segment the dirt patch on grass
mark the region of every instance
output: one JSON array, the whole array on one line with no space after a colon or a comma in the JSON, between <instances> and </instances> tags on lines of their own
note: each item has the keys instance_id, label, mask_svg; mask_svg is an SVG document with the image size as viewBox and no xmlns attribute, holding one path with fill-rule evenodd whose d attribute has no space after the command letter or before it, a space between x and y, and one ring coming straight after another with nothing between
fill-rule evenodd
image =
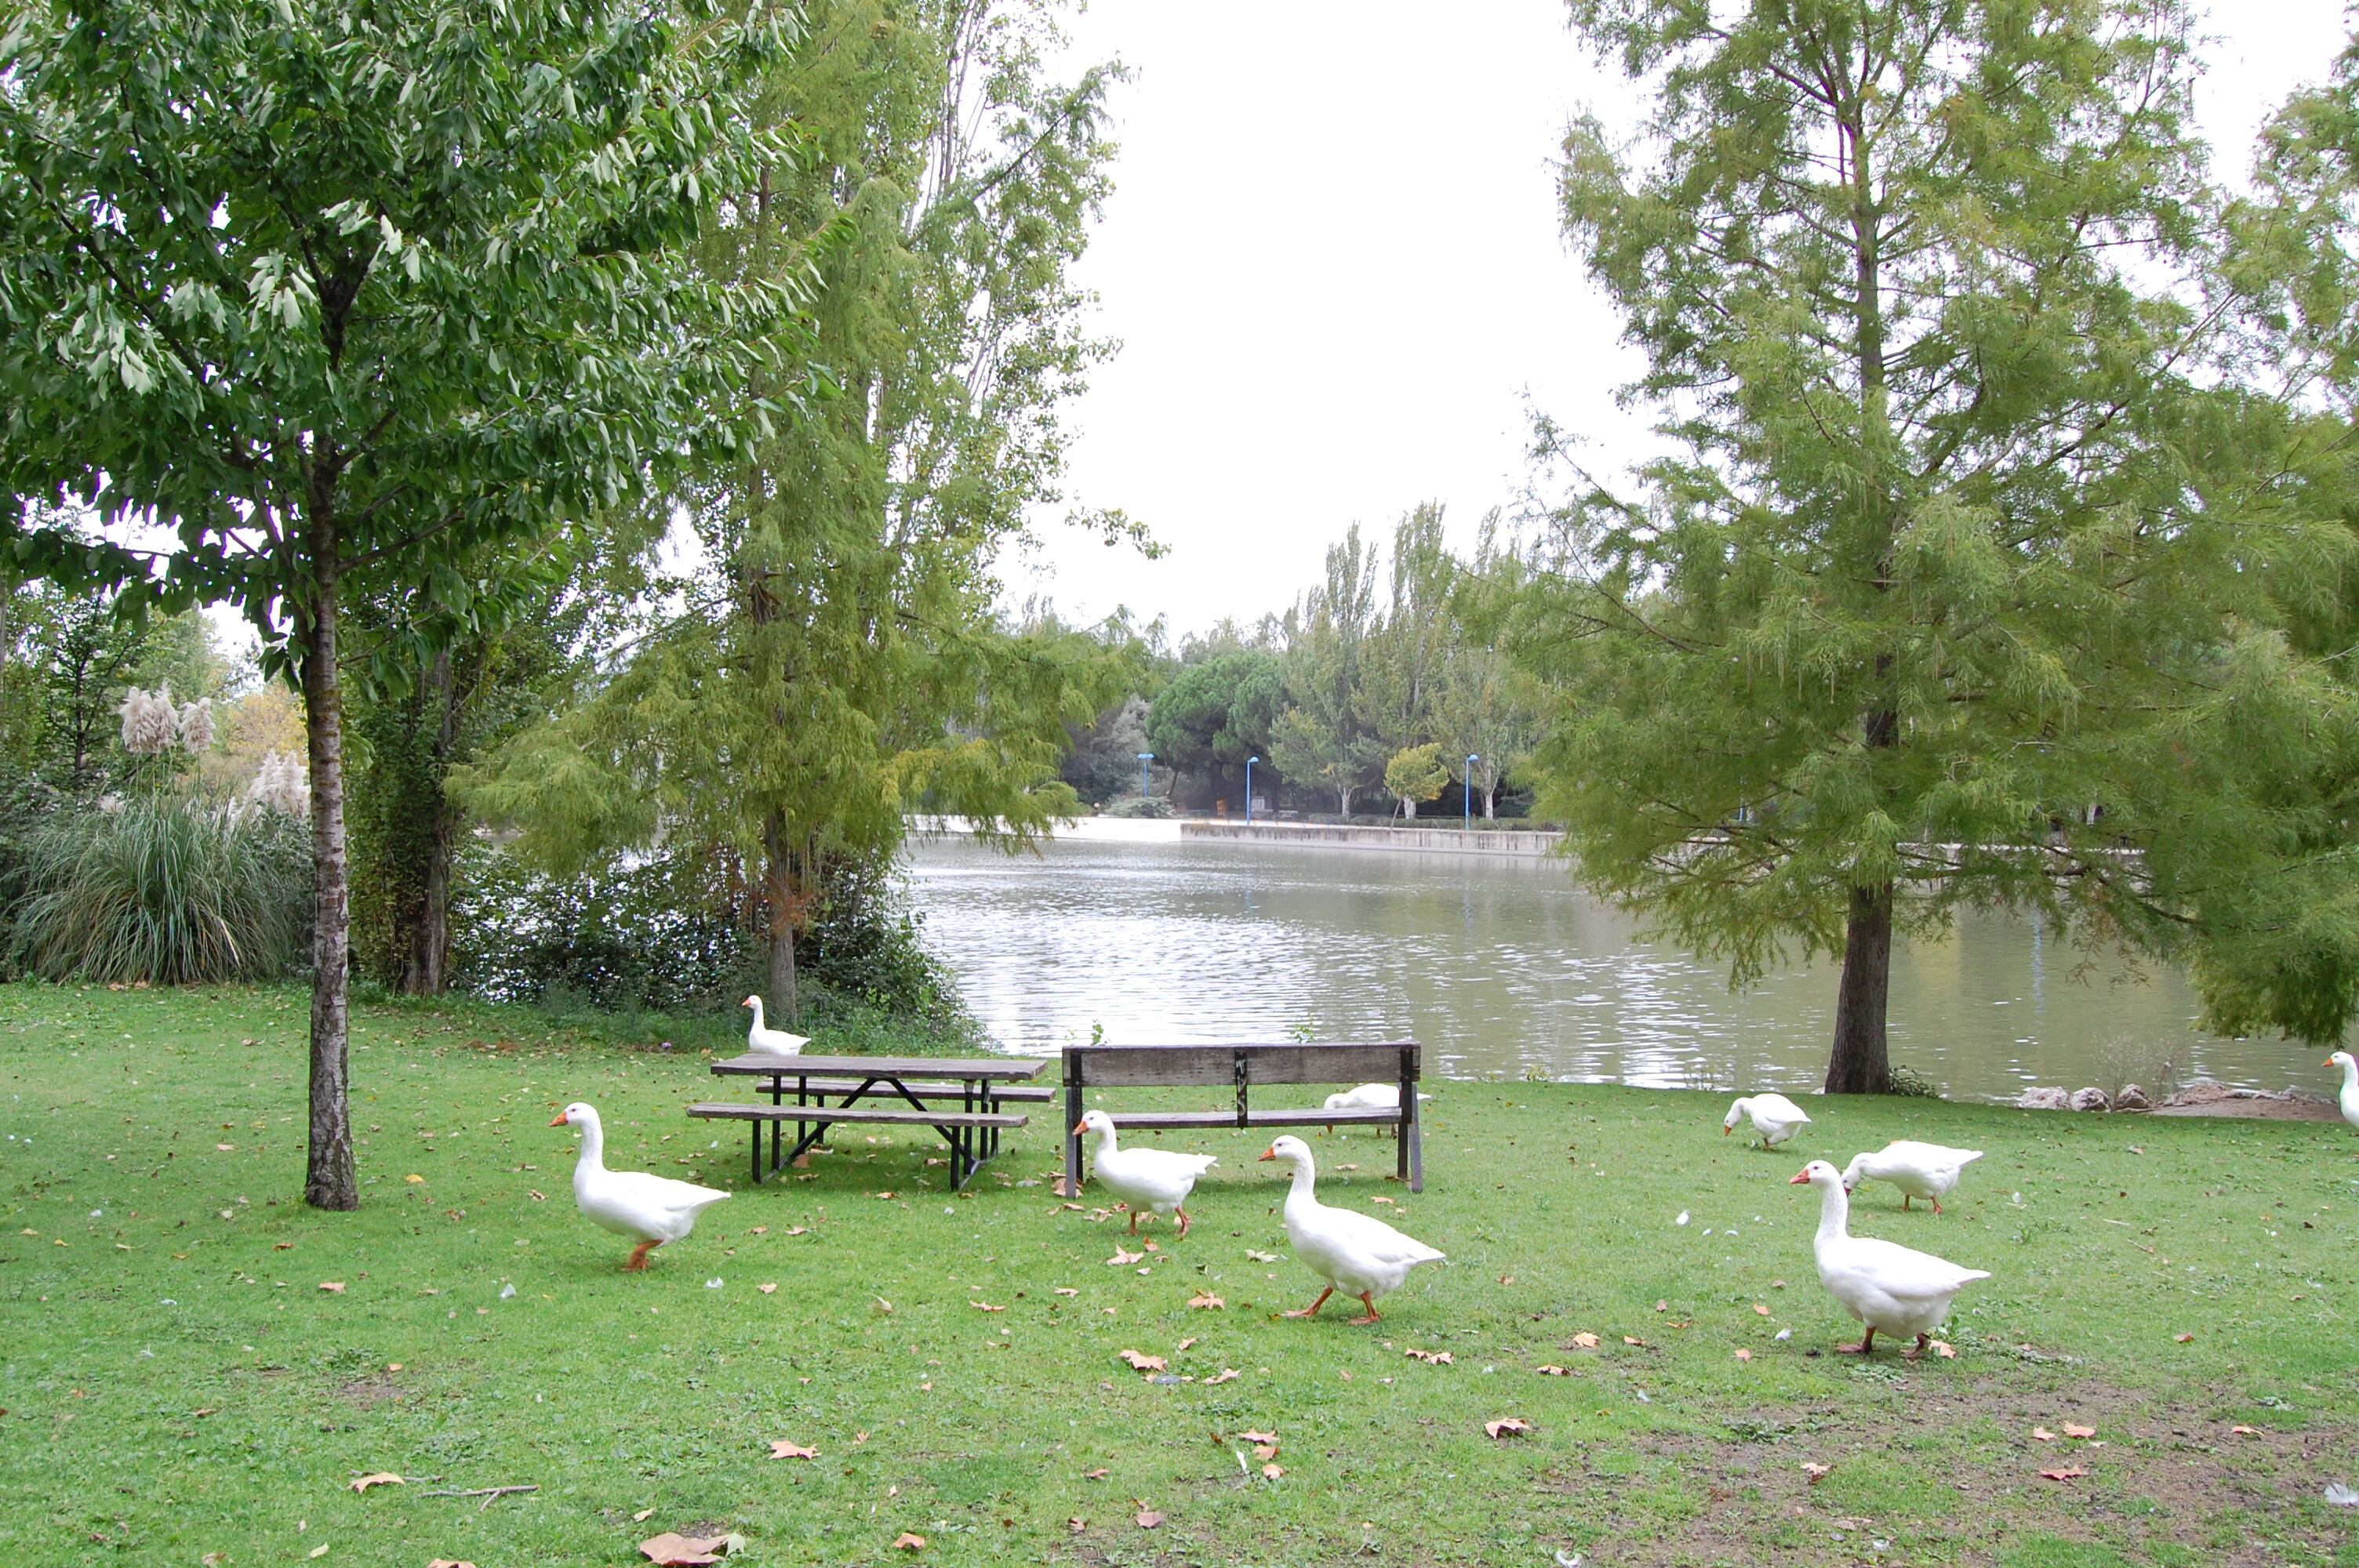
<instances>
[{"instance_id":1,"label":"dirt patch on grass","mask_svg":"<svg viewBox=\"0 0 2359 1568\"><path fill-rule=\"evenodd\" d=\"M363 1408L371 1408L383 1403L397 1401L405 1398L408 1390L387 1375L378 1373L351 1379L340 1384L334 1391L338 1398Z\"/></svg>"},{"instance_id":2,"label":"dirt patch on grass","mask_svg":"<svg viewBox=\"0 0 2359 1568\"><path fill-rule=\"evenodd\" d=\"M2332 1121L2340 1119L2340 1109L2333 1100L2290 1091L2282 1094L2236 1088L2204 1079L2190 1085L2170 1097L2149 1114L2172 1117L2227 1117L2299 1121Z\"/></svg>"},{"instance_id":3,"label":"dirt patch on grass","mask_svg":"<svg viewBox=\"0 0 2359 1568\"><path fill-rule=\"evenodd\" d=\"M1684 1519L1658 1507L1582 1512L1613 1539L1614 1563L1815 1563L1883 1554L1899 1562L1931 1556L1973 1563L1995 1561L2026 1540L2046 1537L2143 1556L2146 1542L2159 1540L2202 1547L2207 1563L2237 1565L2280 1563L2292 1543L2330 1557L2347 1539L2339 1520L2303 1508L2348 1465L2359 1422L2314 1422L2302 1430L2236 1430L2210 1411L2160 1404L2134 1393L2074 1381L2050 1390L1991 1380L1912 1391L1899 1408L1863 1409L1857 1400L1756 1409L1729 1419L1725 1436L1647 1434L1634 1444L1657 1483L1702 1495ZM1557 1478L1568 1492L1610 1500L1629 1477L1572 1473ZM2095 1430L2092 1438L2067 1437L2067 1427ZM2041 1472L2082 1472L2060 1481Z\"/></svg>"}]
</instances>

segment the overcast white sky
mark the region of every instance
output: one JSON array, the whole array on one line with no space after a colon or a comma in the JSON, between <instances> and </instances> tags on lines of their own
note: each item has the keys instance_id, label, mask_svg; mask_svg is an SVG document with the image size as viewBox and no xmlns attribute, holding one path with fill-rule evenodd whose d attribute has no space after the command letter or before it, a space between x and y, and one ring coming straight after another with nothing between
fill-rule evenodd
<instances>
[{"instance_id":1,"label":"overcast white sky","mask_svg":"<svg viewBox=\"0 0 2359 1568\"><path fill-rule=\"evenodd\" d=\"M1175 635L1283 608L1319 572L1324 547L1355 519L1381 532L1419 499L1441 500L1462 541L1486 509L1511 502L1523 481L1527 400L1612 449L1639 433L1611 396L1636 362L1619 344L1619 323L1561 244L1551 168L1568 118L1585 103L1624 124L1633 103L1617 75L1597 70L1566 31L1558 0L1463 0L1458 4L1097 0L1071 28L1076 62L1120 57L1136 77L1115 92L1116 188L1078 276L1100 297L1097 329L1124 345L1070 413L1074 437L1067 492L1075 503L1124 508L1169 547L1156 562L1038 518L1042 549L1002 564L1011 598L1044 591L1070 617L1167 614ZM2319 79L2345 38L2340 0L2214 0L2201 113L2223 171L2242 174L2258 121L2299 82Z\"/></svg>"}]
</instances>

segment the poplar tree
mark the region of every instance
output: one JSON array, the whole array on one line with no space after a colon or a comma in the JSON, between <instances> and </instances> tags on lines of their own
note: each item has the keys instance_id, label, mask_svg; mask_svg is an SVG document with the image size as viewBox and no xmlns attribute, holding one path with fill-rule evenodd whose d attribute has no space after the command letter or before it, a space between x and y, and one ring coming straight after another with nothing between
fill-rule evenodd
<instances>
[{"instance_id":1,"label":"poplar tree","mask_svg":"<svg viewBox=\"0 0 2359 1568\"><path fill-rule=\"evenodd\" d=\"M1375 609L1377 559L1355 524L1326 552L1324 579L1288 614L1285 623L1288 644L1285 663L1288 707L1271 727L1272 757L1280 772L1298 786L1320 784L1336 792L1339 813L1348 818L1356 793L1380 784L1388 753L1369 710L1366 683L1381 623Z\"/></svg>"},{"instance_id":2,"label":"poplar tree","mask_svg":"<svg viewBox=\"0 0 2359 1568\"><path fill-rule=\"evenodd\" d=\"M348 890L343 810L344 606L365 595L422 592L463 622L475 556L632 495L691 448L751 439L793 395L795 287L691 278L674 264L723 192L753 190L763 168L790 161L788 137L747 132L741 90L792 47L792 30L768 6L625 0L24 0L0 34L0 467L16 503L3 543L16 568L69 581L122 581L175 609L201 602L237 605L303 690L307 719L315 896L307 1203L336 1209L358 1205L347 1101ZM129 531L159 524L168 542L151 553L27 524L28 500L71 502ZM766 398L746 399L746 373L777 363Z\"/></svg>"},{"instance_id":3,"label":"poplar tree","mask_svg":"<svg viewBox=\"0 0 2359 1568\"><path fill-rule=\"evenodd\" d=\"M1574 28L1644 87L1648 114L1626 148L1593 117L1571 128L1561 173L1565 228L1647 361L1632 395L1659 409L1664 452L1625 491L1585 478L1518 631L1522 657L1559 687L1562 706L1541 753L1543 809L1566 820L1582 877L1746 980L1797 952L1841 959L1827 1091L1886 1089L1889 957L1896 933L1936 933L1961 905L2027 907L2077 934L2181 952L2205 929L2204 824L2223 800L2222 756L2262 732L2282 761L2325 710L2285 651L2281 594L2339 580L2350 536L2282 505L2238 443L2254 427L2203 281L2218 208L2190 121L2190 16L2180 0L1767 0L1728 7L1675 0L1571 0Z\"/></svg>"},{"instance_id":4,"label":"poplar tree","mask_svg":"<svg viewBox=\"0 0 2359 1568\"><path fill-rule=\"evenodd\" d=\"M1054 82L1044 66L1057 41L1049 11L992 0L950 0L908 7L867 0L823 0L807 8L812 48L769 80L758 115L802 134L808 152L743 187L752 222L720 235L700 259L716 278L814 278L816 350L841 391L803 419L698 475L681 492L701 559L644 632L560 712L462 777L478 807L521 828L523 851L559 870L660 842L723 844L760 867L770 1003L782 1018L798 1010L794 937L842 868L891 857L913 809L967 814L1001 842L1027 842L1078 804L1057 773L1069 734L1124 694L1129 661L1087 635L1050 626L1010 629L995 615L992 557L1033 512L1057 503L1064 437L1056 414L1104 349L1080 330L1083 297L1068 276L1106 186L1105 68ZM1098 515L1110 541L1134 532L1118 515Z\"/></svg>"}]
</instances>

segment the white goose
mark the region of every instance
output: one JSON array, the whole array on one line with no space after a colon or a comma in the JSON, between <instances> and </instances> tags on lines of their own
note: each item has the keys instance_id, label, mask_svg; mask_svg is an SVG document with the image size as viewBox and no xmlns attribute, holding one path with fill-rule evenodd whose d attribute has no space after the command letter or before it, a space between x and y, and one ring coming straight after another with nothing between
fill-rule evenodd
<instances>
[{"instance_id":1,"label":"white goose","mask_svg":"<svg viewBox=\"0 0 2359 1568\"><path fill-rule=\"evenodd\" d=\"M748 1035L749 1049L756 1054L780 1055L797 1055L809 1042L807 1037L768 1028L765 1024L763 1001L757 994L747 997L741 1005L752 1010L752 1022Z\"/></svg>"},{"instance_id":2,"label":"white goose","mask_svg":"<svg viewBox=\"0 0 2359 1568\"><path fill-rule=\"evenodd\" d=\"M1783 1095L1772 1092L1740 1098L1734 1101L1723 1121L1723 1135L1732 1132L1739 1119L1749 1118L1754 1130L1762 1140L1761 1147L1767 1152L1790 1140L1802 1125L1810 1124L1811 1119L1794 1102Z\"/></svg>"},{"instance_id":3,"label":"white goose","mask_svg":"<svg viewBox=\"0 0 2359 1568\"><path fill-rule=\"evenodd\" d=\"M1825 1161L1811 1161L1790 1183L1811 1184L1821 1192L1823 1213L1813 1244L1821 1282L1865 1329L1860 1343L1837 1346L1841 1354L1868 1354L1877 1330L1916 1340L1903 1355L1914 1359L1929 1343L1931 1330L1944 1319L1958 1291L1969 1282L1992 1277L1987 1271L1965 1270L1934 1256L1877 1238L1854 1238L1847 1233L1848 1200L1841 1175Z\"/></svg>"},{"instance_id":4,"label":"white goose","mask_svg":"<svg viewBox=\"0 0 2359 1568\"><path fill-rule=\"evenodd\" d=\"M603 1128L596 1110L587 1103L574 1102L560 1112L549 1126L577 1125L582 1129L582 1148L573 1180L577 1207L582 1215L603 1228L638 1238L638 1245L624 1266L626 1271L647 1268L647 1254L658 1246L687 1237L701 1209L731 1196L730 1193L646 1173L608 1171L603 1164Z\"/></svg>"},{"instance_id":5,"label":"white goose","mask_svg":"<svg viewBox=\"0 0 2359 1568\"><path fill-rule=\"evenodd\" d=\"M2339 1105L2342 1116L2353 1127L2359 1128L2359 1062L2350 1052L2337 1051L2327 1059L2325 1065L2341 1067L2343 1075L2343 1083L2339 1097Z\"/></svg>"},{"instance_id":6,"label":"white goose","mask_svg":"<svg viewBox=\"0 0 2359 1568\"><path fill-rule=\"evenodd\" d=\"M1136 1234L1140 1211L1176 1215L1183 1238L1191 1222L1182 1207L1198 1178L1216 1162L1217 1156L1192 1154L1156 1148L1118 1149L1115 1126L1105 1111L1092 1108L1073 1129L1074 1136L1093 1132L1100 1140L1093 1160L1093 1175L1130 1207L1130 1234Z\"/></svg>"},{"instance_id":7,"label":"white goose","mask_svg":"<svg viewBox=\"0 0 2359 1568\"><path fill-rule=\"evenodd\" d=\"M1288 1318L1312 1316L1338 1288L1363 1301L1366 1315L1350 1320L1356 1325L1377 1322L1374 1295L1396 1290L1417 1264L1443 1260L1444 1254L1368 1215L1322 1205L1315 1198L1315 1167L1310 1148L1299 1138L1282 1135L1259 1158L1265 1161L1286 1160L1293 1163L1291 1186L1283 1211L1285 1227L1298 1258L1329 1283L1309 1308L1285 1314Z\"/></svg>"},{"instance_id":8,"label":"white goose","mask_svg":"<svg viewBox=\"0 0 2359 1568\"><path fill-rule=\"evenodd\" d=\"M1957 1186L1964 1166L1983 1157L1984 1152L1913 1141L1895 1141L1881 1152L1857 1153L1843 1173L1842 1181L1846 1194L1854 1191L1864 1180L1886 1180L1904 1193L1904 1210L1915 1195L1928 1197L1936 1215L1941 1213L1940 1198Z\"/></svg>"}]
</instances>

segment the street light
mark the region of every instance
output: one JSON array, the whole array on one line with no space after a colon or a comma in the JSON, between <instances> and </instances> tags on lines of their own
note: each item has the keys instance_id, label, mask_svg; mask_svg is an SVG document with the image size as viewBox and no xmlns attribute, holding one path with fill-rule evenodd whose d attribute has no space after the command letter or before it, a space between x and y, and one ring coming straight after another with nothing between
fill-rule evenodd
<instances>
[{"instance_id":1,"label":"street light","mask_svg":"<svg viewBox=\"0 0 2359 1568\"><path fill-rule=\"evenodd\" d=\"M1150 752L1141 752L1135 754L1141 764L1141 784L1142 801L1149 798L1149 765L1155 754Z\"/></svg>"},{"instance_id":2,"label":"street light","mask_svg":"<svg viewBox=\"0 0 2359 1568\"><path fill-rule=\"evenodd\" d=\"M1260 760L1256 756L1249 756L1245 762L1245 824L1251 826L1253 814L1253 801L1252 769Z\"/></svg>"},{"instance_id":3,"label":"street light","mask_svg":"<svg viewBox=\"0 0 2359 1568\"><path fill-rule=\"evenodd\" d=\"M1462 798L1464 813L1463 830L1471 832L1472 774L1475 764L1479 760L1479 754L1470 754L1466 757L1466 768L1462 785Z\"/></svg>"}]
</instances>

